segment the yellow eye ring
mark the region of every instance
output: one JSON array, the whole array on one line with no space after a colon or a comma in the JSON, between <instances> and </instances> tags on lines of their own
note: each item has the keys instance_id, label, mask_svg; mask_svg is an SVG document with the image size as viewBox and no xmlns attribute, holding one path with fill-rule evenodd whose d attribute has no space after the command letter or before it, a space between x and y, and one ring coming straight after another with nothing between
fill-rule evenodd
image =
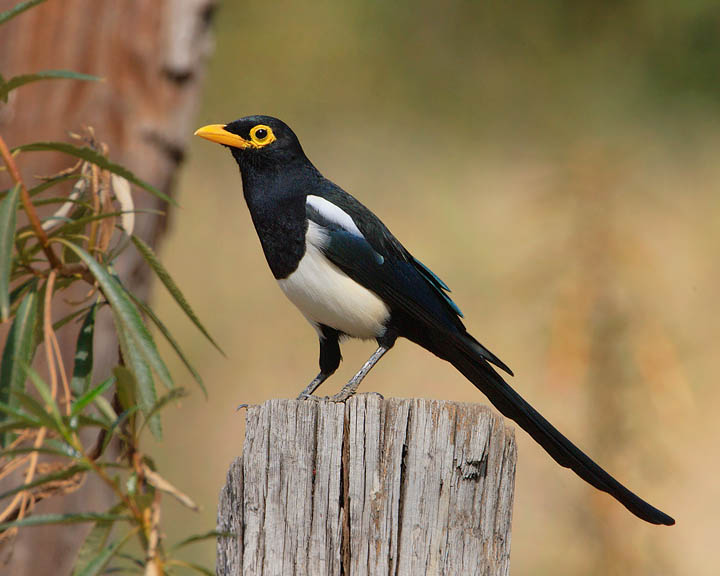
<instances>
[{"instance_id":1,"label":"yellow eye ring","mask_svg":"<svg viewBox=\"0 0 720 576\"><path fill-rule=\"evenodd\" d=\"M266 125L255 125L250 131L250 137L253 144L257 147L263 147L276 140L276 138L271 128Z\"/></svg>"}]
</instances>

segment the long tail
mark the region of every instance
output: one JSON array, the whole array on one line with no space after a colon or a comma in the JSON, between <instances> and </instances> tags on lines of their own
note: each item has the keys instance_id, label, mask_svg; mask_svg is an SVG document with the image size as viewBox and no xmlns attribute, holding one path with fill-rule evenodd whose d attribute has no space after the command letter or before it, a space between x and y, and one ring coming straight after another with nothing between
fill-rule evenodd
<instances>
[{"instance_id":1,"label":"long tail","mask_svg":"<svg viewBox=\"0 0 720 576\"><path fill-rule=\"evenodd\" d=\"M579 476L594 487L611 495L635 515L651 524L668 525L676 524L674 519L643 500L617 481L564 436L503 380L483 358L482 349L470 335L463 335L458 337L438 355L449 361L480 390L482 391L500 412L517 423L561 465L571 469Z\"/></svg>"}]
</instances>

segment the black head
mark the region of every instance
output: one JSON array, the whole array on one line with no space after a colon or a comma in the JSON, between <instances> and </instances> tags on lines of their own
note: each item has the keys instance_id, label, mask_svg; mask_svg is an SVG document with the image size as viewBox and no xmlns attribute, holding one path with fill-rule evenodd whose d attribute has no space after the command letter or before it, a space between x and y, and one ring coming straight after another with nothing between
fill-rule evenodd
<instances>
[{"instance_id":1,"label":"black head","mask_svg":"<svg viewBox=\"0 0 720 576\"><path fill-rule=\"evenodd\" d=\"M249 169L260 170L264 168L275 168L284 164L296 162L308 162L297 137L291 129L282 121L273 117L260 115L245 117L225 125L218 124L205 126L197 130L194 134L211 141L219 143L229 148L243 172Z\"/></svg>"}]
</instances>

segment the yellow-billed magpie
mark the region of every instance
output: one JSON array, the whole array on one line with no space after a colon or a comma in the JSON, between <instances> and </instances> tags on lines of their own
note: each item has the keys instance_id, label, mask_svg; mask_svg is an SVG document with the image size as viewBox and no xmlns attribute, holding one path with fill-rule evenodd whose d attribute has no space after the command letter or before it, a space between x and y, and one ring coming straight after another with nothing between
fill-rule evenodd
<instances>
[{"instance_id":1,"label":"yellow-billed magpie","mask_svg":"<svg viewBox=\"0 0 720 576\"><path fill-rule=\"evenodd\" d=\"M459 307L449 298L447 285L399 242L375 214L319 172L305 155L296 135L284 122L270 116L249 116L224 125L211 125L200 128L195 134L229 148L241 171L244 195L267 261L282 290L318 332L320 344L320 372L299 396L305 399L338 368L341 358L339 343L342 336L377 340L378 348L357 374L331 399L342 402L354 394L363 378L400 337L405 337L450 363L480 389L500 411L527 431L560 465L567 467L593 486L613 496L632 513L652 524L673 525L674 520L624 487L573 444L510 387L490 364L512 375L508 367L466 331Z\"/></svg>"}]
</instances>

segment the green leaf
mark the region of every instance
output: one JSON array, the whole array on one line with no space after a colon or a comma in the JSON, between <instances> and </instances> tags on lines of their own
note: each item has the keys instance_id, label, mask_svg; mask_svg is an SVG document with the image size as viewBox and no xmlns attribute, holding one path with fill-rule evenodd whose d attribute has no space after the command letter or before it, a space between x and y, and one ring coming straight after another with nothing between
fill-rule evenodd
<instances>
[{"instance_id":1,"label":"green leaf","mask_svg":"<svg viewBox=\"0 0 720 576\"><path fill-rule=\"evenodd\" d=\"M61 432L61 426L45 409L45 408L37 399L21 390L15 389L12 393L12 397L17 400L22 407L30 414L40 421L42 425L50 429L59 433Z\"/></svg>"},{"instance_id":2,"label":"green leaf","mask_svg":"<svg viewBox=\"0 0 720 576\"><path fill-rule=\"evenodd\" d=\"M27 0L19 3L12 8L4 12L0 13L0 24L2 24L18 15L23 12L39 4L44 2L46 0Z\"/></svg>"},{"instance_id":3,"label":"green leaf","mask_svg":"<svg viewBox=\"0 0 720 576\"><path fill-rule=\"evenodd\" d=\"M30 74L19 75L11 78L4 82L0 87L0 99L6 102L8 94L13 90L27 84L39 81L53 79L71 79L87 81L99 81L103 79L94 76L67 70L49 70Z\"/></svg>"},{"instance_id":4,"label":"green leaf","mask_svg":"<svg viewBox=\"0 0 720 576\"><path fill-rule=\"evenodd\" d=\"M88 513L76 513L72 514L58 514L32 515L19 520L4 523L0 523L0 532L15 527L20 527L59 524L70 524L91 522L104 521L108 521L112 522L121 521L132 520L131 516L123 515Z\"/></svg>"},{"instance_id":5,"label":"green leaf","mask_svg":"<svg viewBox=\"0 0 720 576\"><path fill-rule=\"evenodd\" d=\"M93 400L99 412L110 424L117 418L117 414L110 403L104 396L98 396Z\"/></svg>"},{"instance_id":6,"label":"green leaf","mask_svg":"<svg viewBox=\"0 0 720 576\"><path fill-rule=\"evenodd\" d=\"M85 393L85 394L76 400L72 405L71 416L77 416L89 403L94 401L96 397L108 390L116 381L116 377L112 376L94 388Z\"/></svg>"},{"instance_id":7,"label":"green leaf","mask_svg":"<svg viewBox=\"0 0 720 576\"><path fill-rule=\"evenodd\" d=\"M74 417L73 421L75 424L75 429L79 428L90 427L94 427L107 430L111 424L104 419L98 418L94 415L84 413L80 413Z\"/></svg>"},{"instance_id":8,"label":"green leaf","mask_svg":"<svg viewBox=\"0 0 720 576\"><path fill-rule=\"evenodd\" d=\"M124 367L116 367L114 372L118 380L118 391L121 383L125 388L129 380L128 375L132 377L134 395L131 402L135 403L135 398L139 398L138 405L147 419L150 412L157 399L157 394L150 369L142 359L133 342L125 333L124 328L118 327L117 333L123 356L130 370ZM162 438L162 429L160 419L155 417L149 424L151 432L158 438ZM129 409L132 405L123 403L124 408Z\"/></svg>"},{"instance_id":9,"label":"green leaf","mask_svg":"<svg viewBox=\"0 0 720 576\"><path fill-rule=\"evenodd\" d=\"M176 559L173 559L168 562L169 565L173 565L187 568L202 575L207 576L215 576L215 571L212 571L206 568L201 565Z\"/></svg>"},{"instance_id":10,"label":"green leaf","mask_svg":"<svg viewBox=\"0 0 720 576\"><path fill-rule=\"evenodd\" d=\"M19 433L32 428L41 428L42 426L39 422L35 423L29 423L25 420L21 421L15 420L6 420L0 424L0 434L12 433L12 435L8 434L9 438L15 437Z\"/></svg>"},{"instance_id":11,"label":"green leaf","mask_svg":"<svg viewBox=\"0 0 720 576\"><path fill-rule=\"evenodd\" d=\"M53 330L57 332L61 328L68 323L90 310L91 307L95 305L94 303L93 305L87 306L74 311L66 316L57 321L53 325Z\"/></svg>"},{"instance_id":12,"label":"green leaf","mask_svg":"<svg viewBox=\"0 0 720 576\"><path fill-rule=\"evenodd\" d=\"M182 540L171 547L171 550L176 550L194 543L211 539L216 539L220 537L232 537L236 535L231 532L226 532L215 530L211 530L204 533L196 534Z\"/></svg>"},{"instance_id":13,"label":"green leaf","mask_svg":"<svg viewBox=\"0 0 720 576\"><path fill-rule=\"evenodd\" d=\"M99 263L83 249L63 239L58 239L54 241L61 243L77 254L97 280L113 312L118 330L119 339L129 367L133 372L139 384L145 381L144 374L149 372L149 366L156 373L164 384L170 389L174 386L169 372L158 352L152 336L143 322L137 309L120 283Z\"/></svg>"},{"instance_id":14,"label":"green leaf","mask_svg":"<svg viewBox=\"0 0 720 576\"><path fill-rule=\"evenodd\" d=\"M128 293L131 298L140 308L154 323L171 346L198 384L203 392L206 399L208 398L207 391L200 375L191 364L175 339L164 324L146 303L135 297L132 293Z\"/></svg>"},{"instance_id":15,"label":"green leaf","mask_svg":"<svg viewBox=\"0 0 720 576\"><path fill-rule=\"evenodd\" d=\"M18 299L25 294L28 289L37 281L34 277L27 280L14 288L10 294L10 305L12 309Z\"/></svg>"},{"instance_id":16,"label":"green leaf","mask_svg":"<svg viewBox=\"0 0 720 576\"><path fill-rule=\"evenodd\" d=\"M134 406L122 412L112 424L109 429L101 449L101 453L103 453L109 444L112 439L116 429L127 419L131 417L138 409L138 406Z\"/></svg>"},{"instance_id":17,"label":"green leaf","mask_svg":"<svg viewBox=\"0 0 720 576\"><path fill-rule=\"evenodd\" d=\"M12 266L12 251L16 226L16 220L17 206L20 194L20 184L16 184L11 191L0 203L0 322L4 322L9 318L10 312L10 299L9 288L10 274Z\"/></svg>"},{"instance_id":18,"label":"green leaf","mask_svg":"<svg viewBox=\"0 0 720 576\"><path fill-rule=\"evenodd\" d=\"M82 177L80 173L76 172L67 174L63 174L59 176L50 177L43 182L28 190L28 194L33 197L58 184L64 181L80 179ZM68 197L64 197L65 201L67 201Z\"/></svg>"},{"instance_id":19,"label":"green leaf","mask_svg":"<svg viewBox=\"0 0 720 576\"><path fill-rule=\"evenodd\" d=\"M92 206L87 202L82 200L69 198L70 197L49 197L37 200L34 200L33 203L36 207L47 205L60 204L70 203L71 204L75 204L87 209L92 209Z\"/></svg>"},{"instance_id":20,"label":"green leaf","mask_svg":"<svg viewBox=\"0 0 720 576\"><path fill-rule=\"evenodd\" d=\"M120 406L125 410L127 410L137 405L136 397L137 385L133 373L123 365L119 365L113 368L113 373L116 379L117 387L117 393Z\"/></svg>"},{"instance_id":21,"label":"green leaf","mask_svg":"<svg viewBox=\"0 0 720 576\"><path fill-rule=\"evenodd\" d=\"M161 410L168 404L173 401L187 396L189 394L182 388L174 388L157 400L148 413L146 417L146 423L152 425L153 417L156 417ZM140 429L141 432L145 424Z\"/></svg>"},{"instance_id":22,"label":"green leaf","mask_svg":"<svg viewBox=\"0 0 720 576\"><path fill-rule=\"evenodd\" d=\"M76 557L72 575L75 576L86 576L93 573L86 570L94 563L96 558L102 553L110 536L113 526L113 522L103 521L98 521L86 537ZM119 503L108 510L107 514L117 514L125 509L125 503Z\"/></svg>"},{"instance_id":23,"label":"green leaf","mask_svg":"<svg viewBox=\"0 0 720 576\"><path fill-rule=\"evenodd\" d=\"M24 298L17 311L8 335L0 364L0 402L12 404L11 400L11 392L24 389L25 375L21 364L31 365L37 343L34 336L37 320L38 302L37 285L35 284ZM5 415L0 412L0 424L5 419Z\"/></svg>"},{"instance_id":24,"label":"green leaf","mask_svg":"<svg viewBox=\"0 0 720 576\"><path fill-rule=\"evenodd\" d=\"M87 471L89 467L82 465L76 465L38 478L27 484L16 486L0 494L0 500L4 499L17 493L60 480L63 480L71 477L79 473Z\"/></svg>"},{"instance_id":25,"label":"green leaf","mask_svg":"<svg viewBox=\"0 0 720 576\"><path fill-rule=\"evenodd\" d=\"M56 142L37 142L20 146L13 148L13 152L17 150L28 152L29 151L56 151L85 160L96 165L102 169L107 170L124 178L130 182L144 189L159 198L173 205L178 205L175 201L159 190L136 176L126 168L117 164L111 162L104 156L98 152L88 147L79 147L68 143Z\"/></svg>"},{"instance_id":26,"label":"green leaf","mask_svg":"<svg viewBox=\"0 0 720 576\"><path fill-rule=\"evenodd\" d=\"M49 387L42 379L37 372L23 363L22 367L32 382L45 404L46 414L49 410L49 416L55 423L54 429L61 433L66 440L69 440L70 436L69 432L63 421L59 407L52 395Z\"/></svg>"},{"instance_id":27,"label":"green leaf","mask_svg":"<svg viewBox=\"0 0 720 576\"><path fill-rule=\"evenodd\" d=\"M93 350L94 330L97 307L94 303L90 309L84 320L77 339L73 373L71 381L71 389L74 394L84 394L89 388L92 380L93 358Z\"/></svg>"},{"instance_id":28,"label":"green leaf","mask_svg":"<svg viewBox=\"0 0 720 576\"><path fill-rule=\"evenodd\" d=\"M200 331L213 345L221 354L226 355L209 334L196 315L180 290L148 244L133 234L132 240L139 252L148 263L168 290L178 304L188 317Z\"/></svg>"},{"instance_id":29,"label":"green leaf","mask_svg":"<svg viewBox=\"0 0 720 576\"><path fill-rule=\"evenodd\" d=\"M40 426L43 424L39 420L28 413L19 409L19 408L10 404L0 403L0 411L10 416L14 416L19 421L38 426Z\"/></svg>"},{"instance_id":30,"label":"green leaf","mask_svg":"<svg viewBox=\"0 0 720 576\"><path fill-rule=\"evenodd\" d=\"M36 452L43 454L49 454L69 458L80 458L82 455L71 446L60 440L52 438L47 439L40 447L27 446L10 450L3 450L3 457L9 457L22 454L28 454Z\"/></svg>"}]
</instances>

